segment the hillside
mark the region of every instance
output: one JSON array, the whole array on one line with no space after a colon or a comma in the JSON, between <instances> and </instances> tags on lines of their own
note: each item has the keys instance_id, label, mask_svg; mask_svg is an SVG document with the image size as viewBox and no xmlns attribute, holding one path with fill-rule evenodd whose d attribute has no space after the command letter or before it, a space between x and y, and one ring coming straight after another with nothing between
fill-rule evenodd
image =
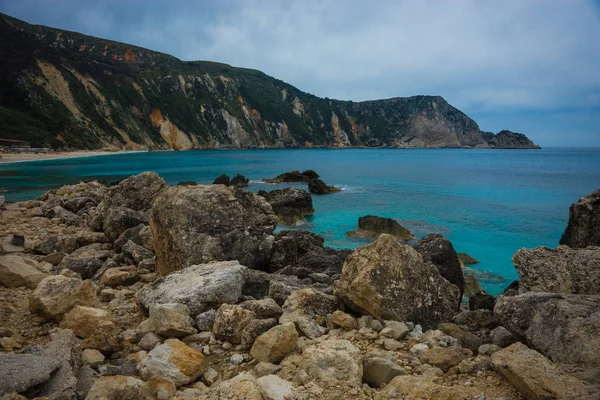
<instances>
[{"instance_id":1,"label":"hillside","mask_svg":"<svg viewBox=\"0 0 600 400\"><path fill-rule=\"evenodd\" d=\"M87 149L166 149L288 147L424 147L539 148L524 135L502 130L500 134L481 132L476 122L438 96L419 96L362 102L342 101L316 97L258 71L207 61L185 62L169 55L130 45L47 27L35 26L0 13L0 138L30 140L33 145Z\"/></svg>"}]
</instances>

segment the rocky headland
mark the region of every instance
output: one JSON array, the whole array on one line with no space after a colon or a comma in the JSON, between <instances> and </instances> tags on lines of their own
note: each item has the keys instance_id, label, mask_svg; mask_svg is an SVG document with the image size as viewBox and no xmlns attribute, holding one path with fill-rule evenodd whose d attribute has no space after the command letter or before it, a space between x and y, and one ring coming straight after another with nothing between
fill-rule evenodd
<instances>
[{"instance_id":1,"label":"rocky headland","mask_svg":"<svg viewBox=\"0 0 600 400\"><path fill-rule=\"evenodd\" d=\"M159 175L147 172L109 185L96 181L83 182L47 192L37 200L7 204L0 220L0 321L0 399L154 399L159 400L424 399L598 399L600 395L600 301L598 221L600 210L593 195L575 204L585 204L585 212L572 212L565 238L576 237L576 246L518 250L513 260L522 280L497 298L487 295L463 274L462 263L449 240L438 234L427 235L412 248L385 233L355 251L326 248L322 236L303 230L273 231L294 203L276 201L282 194L257 195L221 181L213 185L184 184L170 187ZM302 202L296 216L306 211ZM460 300L469 296L469 306Z\"/></svg>"}]
</instances>

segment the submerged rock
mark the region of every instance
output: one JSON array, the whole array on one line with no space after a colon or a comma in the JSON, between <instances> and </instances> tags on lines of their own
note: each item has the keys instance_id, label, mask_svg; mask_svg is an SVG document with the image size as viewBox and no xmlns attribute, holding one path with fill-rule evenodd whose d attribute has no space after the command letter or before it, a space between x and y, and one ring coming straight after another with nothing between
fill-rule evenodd
<instances>
[{"instance_id":1,"label":"submerged rock","mask_svg":"<svg viewBox=\"0 0 600 400\"><path fill-rule=\"evenodd\" d=\"M280 222L285 225L295 225L299 222L304 221L305 217L314 214L314 210L311 195L305 190L293 188L286 188L279 190L274 190L270 192L262 190L258 192L258 195L264 197L271 206L273 210L279 218Z\"/></svg>"},{"instance_id":2,"label":"submerged rock","mask_svg":"<svg viewBox=\"0 0 600 400\"><path fill-rule=\"evenodd\" d=\"M513 257L513 262L520 276L519 292L524 293L529 291L538 292L546 292L572 294L591 294L600 295L600 247L589 247L585 249L572 249L566 246L558 246L555 250L544 247L538 247L534 249L520 249Z\"/></svg>"},{"instance_id":3,"label":"submerged rock","mask_svg":"<svg viewBox=\"0 0 600 400\"><path fill-rule=\"evenodd\" d=\"M406 241L412 239L413 235L407 229L403 227L396 221L390 218L385 218L369 215L368 216L360 217L358 223L358 230L353 232L346 233L351 236L366 237L377 237L381 234L388 234L393 236L400 240Z\"/></svg>"},{"instance_id":4,"label":"submerged rock","mask_svg":"<svg viewBox=\"0 0 600 400\"><path fill-rule=\"evenodd\" d=\"M266 268L269 260L273 239L271 235L276 226L277 219L268 203L261 197L249 192L220 185L205 186L204 185L171 187L157 197L152 210L151 226L156 254L156 269L162 275L191 265L213 261L239 260L242 264L252 268Z\"/></svg>"},{"instance_id":5,"label":"submerged rock","mask_svg":"<svg viewBox=\"0 0 600 400\"><path fill-rule=\"evenodd\" d=\"M230 184L230 179L228 175L226 174L222 174L218 176L213 182L214 185L219 184L226 185L224 186L229 186Z\"/></svg>"},{"instance_id":6,"label":"submerged rock","mask_svg":"<svg viewBox=\"0 0 600 400\"><path fill-rule=\"evenodd\" d=\"M192 317L210 309L215 309L224 303L236 303L242 295L242 291L246 278L246 268L235 261L224 261L214 263L191 266L175 272L163 278L158 279L140 289L137 293L137 300L146 310L153 304L178 303L185 304L189 309Z\"/></svg>"},{"instance_id":7,"label":"submerged rock","mask_svg":"<svg viewBox=\"0 0 600 400\"><path fill-rule=\"evenodd\" d=\"M383 234L376 242L359 248L346 259L337 288L338 295L349 307L361 312L368 313L379 319L387 319L401 321L412 321L430 329L440 323L451 320L456 310L460 298L459 289L444 279L432 264L424 263L422 258L412 247L400 245L394 237Z\"/></svg>"},{"instance_id":8,"label":"submerged rock","mask_svg":"<svg viewBox=\"0 0 600 400\"><path fill-rule=\"evenodd\" d=\"M582 198L571 206L569 210L569 221L567 227L560 240L560 244L575 248L583 248L589 246L600 246L600 189Z\"/></svg>"},{"instance_id":9,"label":"submerged rock","mask_svg":"<svg viewBox=\"0 0 600 400\"><path fill-rule=\"evenodd\" d=\"M415 248L423 257L424 262L428 262L434 265L445 279L459 288L461 300L464 292L464 281L462 269L458 256L453 247L452 243L441 235L437 234L429 234L422 238L417 244Z\"/></svg>"}]
</instances>

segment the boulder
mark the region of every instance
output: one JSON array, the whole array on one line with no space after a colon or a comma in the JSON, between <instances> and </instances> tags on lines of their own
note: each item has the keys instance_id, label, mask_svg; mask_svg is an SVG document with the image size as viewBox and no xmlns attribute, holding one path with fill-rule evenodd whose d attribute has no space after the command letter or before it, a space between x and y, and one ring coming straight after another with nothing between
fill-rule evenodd
<instances>
[{"instance_id":1,"label":"boulder","mask_svg":"<svg viewBox=\"0 0 600 400\"><path fill-rule=\"evenodd\" d=\"M249 192L220 185L205 186L199 185L187 187L173 187L166 190L157 198L152 209L151 227L154 240L157 271L162 275L194 264L225 260L237 260L247 267L261 269L268 265L273 240L272 233L278 220L268 203L261 197Z\"/></svg>"},{"instance_id":2,"label":"boulder","mask_svg":"<svg viewBox=\"0 0 600 400\"><path fill-rule=\"evenodd\" d=\"M0 378L0 396L13 392L20 393L25 391L30 388L47 381L55 370L59 368L61 364L59 360L52 358L31 354L0 354L0 370L3 374Z\"/></svg>"},{"instance_id":3,"label":"boulder","mask_svg":"<svg viewBox=\"0 0 600 400\"><path fill-rule=\"evenodd\" d=\"M258 300L248 300L241 303L238 305L253 312L257 316L255 317L261 319L274 318L279 319L282 314L282 309L273 299L269 298L266 298Z\"/></svg>"},{"instance_id":4,"label":"boulder","mask_svg":"<svg viewBox=\"0 0 600 400\"><path fill-rule=\"evenodd\" d=\"M392 361L382 357L365 357L363 361L363 381L373 388L377 389L382 387L382 385L387 385L394 377L402 375L406 375L407 371Z\"/></svg>"},{"instance_id":5,"label":"boulder","mask_svg":"<svg viewBox=\"0 0 600 400\"><path fill-rule=\"evenodd\" d=\"M511 384L519 390L525 399L582 399L587 398L591 399L593 395L583 383L577 379L564 373L561 369L537 351L530 349L522 343L516 343L492 354L491 359L494 369L504 376Z\"/></svg>"},{"instance_id":6,"label":"boulder","mask_svg":"<svg viewBox=\"0 0 600 400\"><path fill-rule=\"evenodd\" d=\"M194 321L189 315L189 310L186 305L177 303L169 303L165 304L154 304L149 307L149 318L141 323L138 328L138 332L154 332L155 334L167 337L183 337L197 333L197 330L193 327Z\"/></svg>"},{"instance_id":7,"label":"boulder","mask_svg":"<svg viewBox=\"0 0 600 400\"><path fill-rule=\"evenodd\" d=\"M342 340L328 339L314 345L310 346L304 350L300 367L313 379L318 383L337 384L341 383L352 386L359 386L362 384L363 370L363 357L359 349L347 340Z\"/></svg>"},{"instance_id":8,"label":"boulder","mask_svg":"<svg viewBox=\"0 0 600 400\"><path fill-rule=\"evenodd\" d=\"M109 312L105 310L97 308L81 306L76 306L65 314L59 326L64 329L71 329L76 336L84 339L88 338L101 331L108 333L114 331L115 326L111 319Z\"/></svg>"},{"instance_id":9,"label":"boulder","mask_svg":"<svg viewBox=\"0 0 600 400\"><path fill-rule=\"evenodd\" d=\"M290 322L294 322L300 331L309 338L314 339L324 334L326 330L322 325L324 325L326 315L334 312L337 308L338 303L337 299L333 296L328 295L311 288L293 291L282 306L283 313L279 320L280 324L284 324Z\"/></svg>"},{"instance_id":10,"label":"boulder","mask_svg":"<svg viewBox=\"0 0 600 400\"><path fill-rule=\"evenodd\" d=\"M469 387L465 385L445 385L436 382L437 378L430 376L407 375L405 376L397 376L384 388L376 399L381 400L394 398L401 399L424 399L447 400L467 400L487 398L482 396L482 389L479 387Z\"/></svg>"},{"instance_id":11,"label":"boulder","mask_svg":"<svg viewBox=\"0 0 600 400\"><path fill-rule=\"evenodd\" d=\"M495 297L483 291L482 292L476 293L469 297L469 309L473 311L475 310L482 309L493 310L495 303Z\"/></svg>"},{"instance_id":12,"label":"boulder","mask_svg":"<svg viewBox=\"0 0 600 400\"><path fill-rule=\"evenodd\" d=\"M82 353L81 360L84 365L88 365L93 368L96 368L105 361L105 357L100 351L93 349L85 349Z\"/></svg>"},{"instance_id":13,"label":"boulder","mask_svg":"<svg viewBox=\"0 0 600 400\"><path fill-rule=\"evenodd\" d=\"M138 343L138 345L142 350L149 351L151 350L159 344L162 343L163 340L164 339L152 332L148 332L150 333L147 333L142 337Z\"/></svg>"},{"instance_id":14,"label":"boulder","mask_svg":"<svg viewBox=\"0 0 600 400\"><path fill-rule=\"evenodd\" d=\"M113 242L117 240L121 234L128 230L141 224L148 224L148 216L146 212L139 211L124 207L114 207L108 209L104 218L103 226L103 230L108 239Z\"/></svg>"},{"instance_id":15,"label":"boulder","mask_svg":"<svg viewBox=\"0 0 600 400\"><path fill-rule=\"evenodd\" d=\"M343 312L339 310L335 310L331 315L331 322L336 326L338 326L346 330L352 330L357 329L358 325L357 321L354 317L347 313Z\"/></svg>"},{"instance_id":16,"label":"boulder","mask_svg":"<svg viewBox=\"0 0 600 400\"><path fill-rule=\"evenodd\" d=\"M88 306L94 306L97 300L96 295L97 288L95 284L89 280L82 281L80 279L67 277L62 275L47 276L40 282L30 298L30 303L29 307L31 312L37 313L46 318L60 319L64 314L77 305Z\"/></svg>"},{"instance_id":17,"label":"boulder","mask_svg":"<svg viewBox=\"0 0 600 400\"><path fill-rule=\"evenodd\" d=\"M204 312L197 315L195 319L196 326L199 332L203 332L208 331L212 331L216 315L216 311L213 309Z\"/></svg>"},{"instance_id":18,"label":"boulder","mask_svg":"<svg viewBox=\"0 0 600 400\"><path fill-rule=\"evenodd\" d=\"M63 200L66 202L73 199L80 198L89 198L93 203L98 204L102 199L108 190L108 188L105 183L97 180L92 180L90 181L83 181L73 185L66 185L54 190L47 192L40 197L40 200L47 201L53 197Z\"/></svg>"},{"instance_id":19,"label":"boulder","mask_svg":"<svg viewBox=\"0 0 600 400\"><path fill-rule=\"evenodd\" d=\"M323 252L324 238L321 236L306 230L284 230L275 235L274 240L269 267L270 271L277 271L289 265L296 265L299 259L306 254L310 252Z\"/></svg>"},{"instance_id":20,"label":"boulder","mask_svg":"<svg viewBox=\"0 0 600 400\"><path fill-rule=\"evenodd\" d=\"M139 371L143 379L147 380L154 376L158 376L171 379L177 387L191 383L202 374L204 370L204 357L202 353L188 346L182 342L176 339L167 339L164 343L157 346L149 352L145 359L138 366Z\"/></svg>"},{"instance_id":21,"label":"boulder","mask_svg":"<svg viewBox=\"0 0 600 400\"><path fill-rule=\"evenodd\" d=\"M576 373L583 379L589 380L600 383L600 357L597 350L600 346L600 296L541 293L530 292L525 294L509 297L500 295L493 312L503 326L518 338L540 352L551 360Z\"/></svg>"},{"instance_id":22,"label":"boulder","mask_svg":"<svg viewBox=\"0 0 600 400\"><path fill-rule=\"evenodd\" d=\"M306 216L313 215L314 211L311 195L305 190L294 188L283 188L285 189L275 190L269 192L262 190L258 192L258 195L264 197L271 206L273 210L283 225L295 225L299 222L303 222Z\"/></svg>"},{"instance_id":23,"label":"boulder","mask_svg":"<svg viewBox=\"0 0 600 400\"><path fill-rule=\"evenodd\" d=\"M551 249L544 247L538 247L534 249L520 249L513 257L513 262L520 276L519 293L532 292L548 292L555 293L600 295L600 247L590 247L583 249L572 249L566 246L560 246L555 249Z\"/></svg>"},{"instance_id":24,"label":"boulder","mask_svg":"<svg viewBox=\"0 0 600 400\"><path fill-rule=\"evenodd\" d=\"M253 312L236 305L226 304L222 304L217 311L215 317L215 321L213 327L213 332L217 338L228 341L234 344L238 344L242 343L242 335L252 321L256 319L256 317Z\"/></svg>"},{"instance_id":25,"label":"boulder","mask_svg":"<svg viewBox=\"0 0 600 400\"><path fill-rule=\"evenodd\" d=\"M369 215L358 218L358 230L353 232L346 233L351 236L364 237L377 237L382 234L387 234L393 236L399 240L407 241L413 238L412 233L402 226L396 221L390 218L385 218Z\"/></svg>"},{"instance_id":26,"label":"boulder","mask_svg":"<svg viewBox=\"0 0 600 400\"><path fill-rule=\"evenodd\" d=\"M298 171L287 172L277 176L277 177L269 179L263 179L264 182L269 183L280 183L303 182L307 182L313 179L318 179L319 175L315 171L311 170L307 170L302 173Z\"/></svg>"},{"instance_id":27,"label":"boulder","mask_svg":"<svg viewBox=\"0 0 600 400\"><path fill-rule=\"evenodd\" d=\"M422 238L414 248L422 255L424 262L428 262L434 265L445 279L459 288L461 301L464 291L464 279L461 264L457 254L453 247L452 243L441 235L437 234L429 234Z\"/></svg>"},{"instance_id":28,"label":"boulder","mask_svg":"<svg viewBox=\"0 0 600 400\"><path fill-rule=\"evenodd\" d=\"M434 347L427 350L421 355L420 359L422 363L431 365L439 368L446 372L451 368L458 365L462 361L470 357L473 355L472 351L456 346L452 346L448 347Z\"/></svg>"},{"instance_id":29,"label":"boulder","mask_svg":"<svg viewBox=\"0 0 600 400\"><path fill-rule=\"evenodd\" d=\"M308 188L310 193L317 194L325 194L334 193L342 190L338 188L333 186L328 186L325 182L320 179L312 179L308 181Z\"/></svg>"},{"instance_id":30,"label":"boulder","mask_svg":"<svg viewBox=\"0 0 600 400\"><path fill-rule=\"evenodd\" d=\"M112 287L116 287L132 283L137 277L137 274L135 266L127 266L123 267L119 267L109 268L105 270L102 274L99 279L100 284L104 286Z\"/></svg>"},{"instance_id":31,"label":"boulder","mask_svg":"<svg viewBox=\"0 0 600 400\"><path fill-rule=\"evenodd\" d=\"M569 212L569 219L567 227L560 240L560 244L575 248L583 248L589 246L600 246L600 189L599 189L571 205Z\"/></svg>"},{"instance_id":32,"label":"boulder","mask_svg":"<svg viewBox=\"0 0 600 400\"><path fill-rule=\"evenodd\" d=\"M459 289L444 279L432 264L423 262L421 255L411 247L399 244L393 236L384 234L375 242L359 248L347 258L336 288L338 296L349 307L357 311L369 314L379 319L385 320L410 321L420 324L425 328L431 328L442 322L449 321L453 316L460 298Z\"/></svg>"},{"instance_id":33,"label":"boulder","mask_svg":"<svg viewBox=\"0 0 600 400\"><path fill-rule=\"evenodd\" d=\"M231 180L230 185L234 187L247 187L249 183L249 179L245 178L244 176L240 174L236 174Z\"/></svg>"},{"instance_id":34,"label":"boulder","mask_svg":"<svg viewBox=\"0 0 600 400\"><path fill-rule=\"evenodd\" d=\"M263 362L278 363L288 354L295 350L298 338L298 334L293 323L286 323L272 328L258 337L251 348L250 355L257 360Z\"/></svg>"},{"instance_id":35,"label":"boulder","mask_svg":"<svg viewBox=\"0 0 600 400\"><path fill-rule=\"evenodd\" d=\"M47 276L51 268L51 264L45 263L41 264L33 259L15 254L0 256L0 285L13 288L24 286L30 289L35 289L39 283Z\"/></svg>"},{"instance_id":36,"label":"boulder","mask_svg":"<svg viewBox=\"0 0 600 400\"><path fill-rule=\"evenodd\" d=\"M139 390L144 381L130 376L115 375L117 376L103 376L96 380L94 384L87 394L86 400L105 400L109 399L130 400L139 400Z\"/></svg>"},{"instance_id":37,"label":"boulder","mask_svg":"<svg viewBox=\"0 0 600 400\"><path fill-rule=\"evenodd\" d=\"M77 388L77 379L81 365L81 351L79 347L79 341L71 330L67 329L63 329L53 332L50 336L52 340L42 348L39 355L59 360L60 364L59 368L52 374L50 379L37 387L37 395L40 397L46 397L59 400L66 399L75 399Z\"/></svg>"},{"instance_id":38,"label":"boulder","mask_svg":"<svg viewBox=\"0 0 600 400\"><path fill-rule=\"evenodd\" d=\"M80 246L77 242L76 237L69 235L51 235L41 242L34 247L33 252L37 254L48 255L54 253L70 253L76 250Z\"/></svg>"},{"instance_id":39,"label":"boulder","mask_svg":"<svg viewBox=\"0 0 600 400\"><path fill-rule=\"evenodd\" d=\"M156 197L164 191L168 186L164 180L157 174L153 172L144 172L124 179L117 184L110 187L103 199L107 210L117 207L122 207L137 211L146 211L150 209Z\"/></svg>"},{"instance_id":40,"label":"boulder","mask_svg":"<svg viewBox=\"0 0 600 400\"><path fill-rule=\"evenodd\" d=\"M437 328L445 334L453 337L458 340L459 344L464 347L470 350L476 355L478 350L482 343L481 339L477 336L460 328L458 325L451 323L442 323Z\"/></svg>"},{"instance_id":41,"label":"boulder","mask_svg":"<svg viewBox=\"0 0 600 400\"><path fill-rule=\"evenodd\" d=\"M157 400L168 399L172 398L175 394L177 389L172 380L158 376L154 376L147 381L141 384L139 392L139 400Z\"/></svg>"},{"instance_id":42,"label":"boulder","mask_svg":"<svg viewBox=\"0 0 600 400\"><path fill-rule=\"evenodd\" d=\"M190 309L190 315L195 316L207 310L217 308L224 303L236 303L242 295L242 289L244 285L247 269L236 261L226 261L214 263L191 266L154 281L140 289L136 294L138 303L147 309L153 304L178 303L184 304Z\"/></svg>"},{"instance_id":43,"label":"boulder","mask_svg":"<svg viewBox=\"0 0 600 400\"><path fill-rule=\"evenodd\" d=\"M256 381L263 395L266 400L287 400L291 398L294 389L292 383L281 378L276 375L267 375L265 376L259 377Z\"/></svg>"},{"instance_id":44,"label":"boulder","mask_svg":"<svg viewBox=\"0 0 600 400\"><path fill-rule=\"evenodd\" d=\"M221 184L222 185L229 186L230 184L230 179L228 175L226 174L221 174L213 181L213 185Z\"/></svg>"},{"instance_id":45,"label":"boulder","mask_svg":"<svg viewBox=\"0 0 600 400\"><path fill-rule=\"evenodd\" d=\"M210 392L207 400L220 400L224 399L233 400L265 400L260 388L254 376L248 373L242 373L230 379L223 381Z\"/></svg>"},{"instance_id":46,"label":"boulder","mask_svg":"<svg viewBox=\"0 0 600 400\"><path fill-rule=\"evenodd\" d=\"M82 279L91 279L95 274L103 265L105 261L113 255L113 252L106 247L108 246L98 243L97 243L81 247L70 254L66 255L58 266L58 270L66 268L81 275Z\"/></svg>"}]
</instances>

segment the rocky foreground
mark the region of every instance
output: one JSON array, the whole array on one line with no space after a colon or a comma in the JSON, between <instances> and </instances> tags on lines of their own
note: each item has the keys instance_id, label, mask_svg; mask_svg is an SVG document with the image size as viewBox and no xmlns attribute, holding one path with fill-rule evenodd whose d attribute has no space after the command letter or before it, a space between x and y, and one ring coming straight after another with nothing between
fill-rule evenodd
<instances>
[{"instance_id":1,"label":"rocky foreground","mask_svg":"<svg viewBox=\"0 0 600 400\"><path fill-rule=\"evenodd\" d=\"M8 205L0 222L3 253L0 257L0 399L252 399L600 399L600 246L599 240L600 190L572 205L569 226L561 242L576 245L519 250L513 260L522 280L496 299L481 291L463 276L460 261L450 242L439 235L428 235L413 247L402 245L394 236L383 234L375 241L354 251L325 248L323 237L303 230L273 232L281 217L266 198L224 183L206 186L189 183L170 187L156 173L143 173L109 186L93 180L47 192L37 200ZM469 297L469 308L460 302L463 295Z\"/></svg>"}]
</instances>

